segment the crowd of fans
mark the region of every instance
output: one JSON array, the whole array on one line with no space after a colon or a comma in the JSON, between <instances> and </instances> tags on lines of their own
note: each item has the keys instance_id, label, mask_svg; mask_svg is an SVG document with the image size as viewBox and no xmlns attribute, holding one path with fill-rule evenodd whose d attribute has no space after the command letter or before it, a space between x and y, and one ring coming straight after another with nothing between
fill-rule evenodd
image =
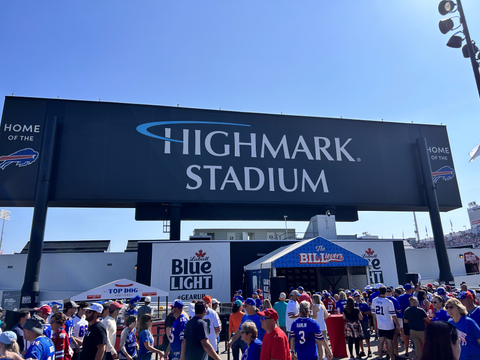
<instances>
[{"instance_id":1,"label":"crowd of fans","mask_svg":"<svg viewBox=\"0 0 480 360\"><path fill-rule=\"evenodd\" d=\"M234 360L286 360L333 359L333 354L330 345L335 339L329 336L325 320L332 314L342 314L344 321L344 333L351 359L369 358L373 356L370 341L373 335L378 341L378 357L382 360L385 350L391 360L409 359L409 345L411 339L417 360L459 360L480 359L480 309L477 305L480 295L462 283L459 289L434 283L424 286L411 284L394 287L378 284L360 289L330 289L315 293L306 291L301 287L289 289L289 297L282 293L274 304L268 299L264 299L260 290L244 300L241 289L234 294L228 332L228 348L232 349ZM149 360L154 353L166 360L186 360L209 359L220 360L218 343L222 325L217 310L220 302L207 295L200 301L193 300L189 305L177 299L170 305L171 311L165 320L165 336L161 345L155 342L152 335L153 313L149 297L145 297L143 306L137 307L140 297L132 298L124 304L118 301L95 303L69 301L64 304L63 311L44 305L33 312L21 311L19 322L11 329L0 334L0 358L12 359L65 360L75 359L86 360L134 359ZM120 322L124 324L119 343L117 345L117 326Z\"/></svg>"},{"instance_id":2,"label":"crowd of fans","mask_svg":"<svg viewBox=\"0 0 480 360\"><path fill-rule=\"evenodd\" d=\"M460 246L471 245L475 248L480 248L480 233L466 232L459 232L461 233L450 234L445 236L445 241L447 248L459 247ZM429 241L421 241L417 243L414 247L415 249L434 248L434 243L433 239Z\"/></svg>"}]
</instances>

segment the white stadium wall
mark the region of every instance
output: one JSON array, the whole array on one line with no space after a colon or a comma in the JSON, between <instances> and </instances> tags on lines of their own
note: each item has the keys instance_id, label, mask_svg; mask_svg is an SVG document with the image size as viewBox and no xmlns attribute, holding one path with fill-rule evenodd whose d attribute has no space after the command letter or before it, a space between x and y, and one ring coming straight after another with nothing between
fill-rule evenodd
<instances>
[{"instance_id":1,"label":"white stadium wall","mask_svg":"<svg viewBox=\"0 0 480 360\"><path fill-rule=\"evenodd\" d=\"M123 253L47 253L42 255L39 284L40 288L39 300L63 300L77 294L121 278L136 280L136 272L135 267L137 260L137 252L127 252ZM0 256L0 290L20 290L23 285L27 255L23 254L6 254Z\"/></svg>"}]
</instances>

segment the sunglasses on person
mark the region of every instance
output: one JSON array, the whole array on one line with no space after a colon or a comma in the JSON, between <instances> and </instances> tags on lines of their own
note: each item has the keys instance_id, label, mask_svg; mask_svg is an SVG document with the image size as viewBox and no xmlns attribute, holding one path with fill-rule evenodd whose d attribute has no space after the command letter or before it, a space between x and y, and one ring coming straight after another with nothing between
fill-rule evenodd
<instances>
[{"instance_id":1,"label":"sunglasses on person","mask_svg":"<svg viewBox=\"0 0 480 360\"><path fill-rule=\"evenodd\" d=\"M444 308L449 309L453 309L456 307L454 306L447 306Z\"/></svg>"},{"instance_id":2,"label":"sunglasses on person","mask_svg":"<svg viewBox=\"0 0 480 360\"><path fill-rule=\"evenodd\" d=\"M432 304L436 304L440 302L437 301L432 301Z\"/></svg>"},{"instance_id":3,"label":"sunglasses on person","mask_svg":"<svg viewBox=\"0 0 480 360\"><path fill-rule=\"evenodd\" d=\"M264 316L260 317L261 319L261 320L265 321L263 320L268 320L272 319L269 317Z\"/></svg>"},{"instance_id":4,"label":"sunglasses on person","mask_svg":"<svg viewBox=\"0 0 480 360\"><path fill-rule=\"evenodd\" d=\"M248 334L251 332L246 331L242 331L239 333L244 334Z\"/></svg>"}]
</instances>

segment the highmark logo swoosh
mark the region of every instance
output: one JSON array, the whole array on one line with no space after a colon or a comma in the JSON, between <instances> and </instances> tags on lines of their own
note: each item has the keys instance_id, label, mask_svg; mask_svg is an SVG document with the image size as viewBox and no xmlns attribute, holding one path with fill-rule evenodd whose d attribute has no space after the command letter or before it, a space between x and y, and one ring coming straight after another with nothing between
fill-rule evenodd
<instances>
[{"instance_id":1,"label":"highmark logo swoosh","mask_svg":"<svg viewBox=\"0 0 480 360\"><path fill-rule=\"evenodd\" d=\"M160 136L153 134L148 129L155 126L172 125L184 124L217 125L238 126L245 127L249 127L252 125L245 124L229 123L221 122L199 121L162 121L160 122L155 122L147 123L137 126L136 130L140 133L144 135L162 140L180 143L183 143L183 141Z\"/></svg>"}]
</instances>

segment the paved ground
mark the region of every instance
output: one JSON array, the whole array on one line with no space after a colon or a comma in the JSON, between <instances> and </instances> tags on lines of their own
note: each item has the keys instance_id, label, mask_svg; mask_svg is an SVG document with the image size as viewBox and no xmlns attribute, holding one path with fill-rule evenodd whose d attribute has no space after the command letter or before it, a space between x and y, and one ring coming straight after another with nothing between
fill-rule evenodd
<instances>
[{"instance_id":1,"label":"paved ground","mask_svg":"<svg viewBox=\"0 0 480 360\"><path fill-rule=\"evenodd\" d=\"M370 360L369 359L375 360L378 359L378 341L376 340L372 337L371 346L373 356L369 358L366 357L362 359ZM231 351L230 351L229 355L225 350L225 342L221 342L220 345L220 355L222 359L223 360L233 360L233 357ZM413 349L410 346L409 353L409 360L416 360L416 357ZM399 346L399 353L400 357L404 358L404 350L405 350L403 345ZM333 358L336 359L350 359L347 357L345 358ZM384 351L383 357L385 358L386 353ZM367 349L365 345L365 353L367 353ZM347 353L348 351L348 346L347 348Z\"/></svg>"}]
</instances>

